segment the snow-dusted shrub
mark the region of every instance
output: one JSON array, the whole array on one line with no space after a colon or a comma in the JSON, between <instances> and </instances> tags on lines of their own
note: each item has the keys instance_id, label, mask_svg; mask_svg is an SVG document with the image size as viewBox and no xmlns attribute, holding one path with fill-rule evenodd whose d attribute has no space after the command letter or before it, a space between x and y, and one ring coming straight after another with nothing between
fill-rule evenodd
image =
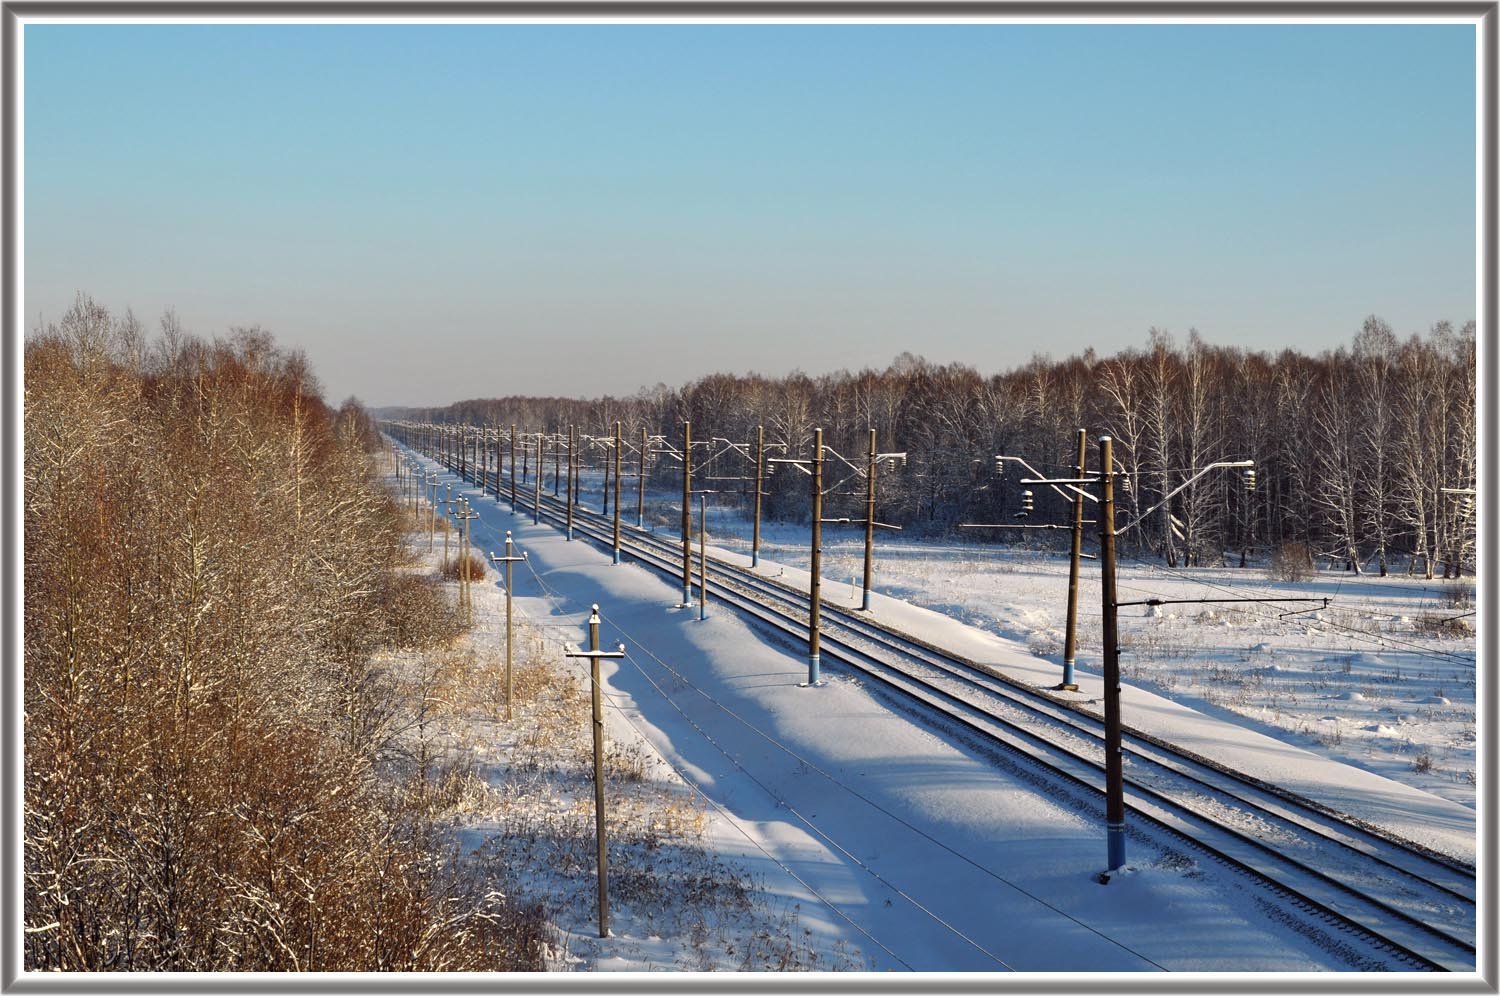
<instances>
[{"instance_id":1,"label":"snow-dusted shrub","mask_svg":"<svg viewBox=\"0 0 1500 996\"><path fill-rule=\"evenodd\" d=\"M486 568L483 560L477 554L468 554L462 557L458 556L451 557L441 570L441 575L444 579L452 581L464 580L473 581L483 581L485 574Z\"/></svg>"},{"instance_id":2,"label":"snow-dusted shrub","mask_svg":"<svg viewBox=\"0 0 1500 996\"><path fill-rule=\"evenodd\" d=\"M405 580L402 516L371 470L366 419L353 401L334 414L323 402L301 356L281 352L260 330L240 330L228 341L204 342L182 334L169 317L161 345L146 349L134 324L82 298L61 322L27 341L24 362L24 819L21 876L24 968L39 971L338 971L531 968L540 966L538 925L452 861L428 809L380 775L381 751L408 717L389 658L394 642L422 643L443 629L422 631L413 618L431 610L430 587ZM429 784L431 797L460 798L466 783L456 774Z\"/></svg>"},{"instance_id":3,"label":"snow-dusted shrub","mask_svg":"<svg viewBox=\"0 0 1500 996\"><path fill-rule=\"evenodd\" d=\"M1272 552L1266 569L1268 577L1272 580L1290 583L1299 583L1311 580L1317 575L1313 556L1305 544L1298 542L1287 542L1282 544Z\"/></svg>"}]
</instances>

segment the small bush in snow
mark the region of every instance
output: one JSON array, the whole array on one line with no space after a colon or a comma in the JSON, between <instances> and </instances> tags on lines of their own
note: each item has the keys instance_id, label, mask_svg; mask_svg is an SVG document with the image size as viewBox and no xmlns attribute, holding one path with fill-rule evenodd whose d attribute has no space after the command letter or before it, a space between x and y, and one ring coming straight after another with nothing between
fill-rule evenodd
<instances>
[{"instance_id":1,"label":"small bush in snow","mask_svg":"<svg viewBox=\"0 0 1500 996\"><path fill-rule=\"evenodd\" d=\"M1270 579L1290 583L1299 583L1311 580L1317 574L1312 555L1305 544L1298 542L1288 542L1283 544L1272 553L1267 568L1267 574Z\"/></svg>"}]
</instances>

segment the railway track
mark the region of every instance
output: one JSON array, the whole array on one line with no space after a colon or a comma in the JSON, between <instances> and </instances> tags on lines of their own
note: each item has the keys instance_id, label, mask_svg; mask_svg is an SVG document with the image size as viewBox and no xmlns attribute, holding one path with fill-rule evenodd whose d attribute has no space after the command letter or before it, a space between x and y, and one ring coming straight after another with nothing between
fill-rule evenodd
<instances>
[{"instance_id":1,"label":"railway track","mask_svg":"<svg viewBox=\"0 0 1500 996\"><path fill-rule=\"evenodd\" d=\"M1126 803L1129 813L1206 857L1249 874L1298 907L1388 953L1396 964L1427 970L1473 971L1476 963L1475 868L1175 746L1147 732L1127 727L1124 734ZM820 627L823 659L843 663L897 696L920 705L934 720L1000 751L1045 780L1082 788L1102 800L1104 785L1102 709L1024 683L858 613L823 602ZM807 591L710 556L709 594L776 632L801 640L807 632ZM666 539L622 522L621 549L630 557L673 578L681 578L681 539ZM574 504L573 535L611 548L613 520ZM539 517L559 523L566 520L565 503L544 493ZM530 511L533 492L517 488L518 504ZM481 490L494 497L496 476L490 473ZM509 503L509 489L502 486L501 503Z\"/></svg>"}]
</instances>

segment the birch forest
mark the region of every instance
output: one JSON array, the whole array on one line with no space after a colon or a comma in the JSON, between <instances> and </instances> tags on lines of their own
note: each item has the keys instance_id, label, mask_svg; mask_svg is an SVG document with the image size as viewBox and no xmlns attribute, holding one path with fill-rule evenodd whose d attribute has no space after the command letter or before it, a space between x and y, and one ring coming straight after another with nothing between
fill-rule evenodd
<instances>
[{"instance_id":1,"label":"birch forest","mask_svg":"<svg viewBox=\"0 0 1500 996\"><path fill-rule=\"evenodd\" d=\"M1161 507L1123 542L1134 553L1177 565L1243 565L1277 559L1302 567L1451 577L1474 571L1475 512L1472 498L1443 491L1474 487L1477 460L1475 323L1438 322L1424 332L1403 336L1372 315L1344 347L1312 356L1289 349L1273 354L1207 343L1195 330L1180 338L1153 328L1142 346L1105 358L1091 351L1061 360L1038 356L1017 369L986 375L965 364L937 364L905 352L883 370L782 376L711 374L675 389L661 383L628 396L581 400L527 397L470 400L440 408L383 410L382 416L555 434L576 424L583 432L611 437L618 419L625 440L637 440L643 430L680 446L682 422L691 421L693 438L755 443L757 428L787 448L768 455L806 456L819 426L826 444L856 464L863 460L873 428L880 452L906 452L906 466L879 475L879 518L919 534L955 533L959 523L1013 521L1025 474L1012 467L997 474L995 455L1018 456L1049 477L1073 476L1079 428L1112 436L1126 518L1145 512L1200 469L1215 461L1255 460L1256 489L1249 493L1236 473L1208 474ZM767 480L766 514L791 521L809 515L805 480L783 472ZM1034 522L1065 521L1068 509L1050 492L1036 487ZM651 486L670 492L680 464L653 458L646 467ZM586 455L602 471L602 451Z\"/></svg>"}]
</instances>

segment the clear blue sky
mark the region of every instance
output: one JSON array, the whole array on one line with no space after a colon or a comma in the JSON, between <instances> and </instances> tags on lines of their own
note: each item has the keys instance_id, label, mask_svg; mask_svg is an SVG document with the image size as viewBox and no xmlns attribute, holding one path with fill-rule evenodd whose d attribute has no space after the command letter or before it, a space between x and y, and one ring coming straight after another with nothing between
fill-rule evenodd
<instances>
[{"instance_id":1,"label":"clear blue sky","mask_svg":"<svg viewBox=\"0 0 1500 996\"><path fill-rule=\"evenodd\" d=\"M202 335L257 322L308 354L334 402L353 392L371 404L426 403L510 393L619 394L710 373L882 367L903 350L996 372L1032 356L1141 346L1151 325L1254 348L1316 350L1345 343L1372 312L1406 333L1475 317L1475 55L1473 26L567 25L344 25L31 25L24 28L25 315L55 322L78 290L154 323L169 306Z\"/></svg>"}]
</instances>

